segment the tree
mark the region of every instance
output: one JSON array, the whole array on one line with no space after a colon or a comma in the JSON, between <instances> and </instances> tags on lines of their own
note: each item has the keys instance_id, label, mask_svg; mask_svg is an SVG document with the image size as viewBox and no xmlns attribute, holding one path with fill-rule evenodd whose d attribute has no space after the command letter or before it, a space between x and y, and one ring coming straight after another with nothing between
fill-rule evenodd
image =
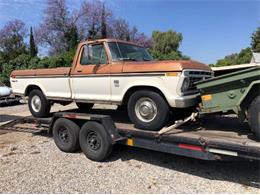
<instances>
[{"instance_id":1,"label":"tree","mask_svg":"<svg viewBox=\"0 0 260 195\"><path fill-rule=\"evenodd\" d=\"M154 31L153 30L152 37L154 46L151 52L154 58L161 60L174 60L185 59L189 59L189 57L181 55L183 54L178 50L183 38L181 33L176 32L171 30L170 30L166 32Z\"/></svg>"},{"instance_id":2,"label":"tree","mask_svg":"<svg viewBox=\"0 0 260 195\"><path fill-rule=\"evenodd\" d=\"M102 11L101 20L101 38L107 38L107 29L106 18L105 14L106 16L105 4L103 3Z\"/></svg>"},{"instance_id":3,"label":"tree","mask_svg":"<svg viewBox=\"0 0 260 195\"><path fill-rule=\"evenodd\" d=\"M26 45L24 41L24 37L25 38L27 34L26 33L27 29L25 28L25 24L20 20L15 20L8 22L0 31L0 51L1 59L5 61L16 58L18 56L23 53L26 53Z\"/></svg>"},{"instance_id":4,"label":"tree","mask_svg":"<svg viewBox=\"0 0 260 195\"><path fill-rule=\"evenodd\" d=\"M30 29L30 37L29 44L30 42L29 48L29 52L31 57L33 57L37 56L38 51L37 47L35 43L33 34L32 27Z\"/></svg>"},{"instance_id":5,"label":"tree","mask_svg":"<svg viewBox=\"0 0 260 195\"><path fill-rule=\"evenodd\" d=\"M67 42L67 46L66 51L70 51L72 50L74 51L78 44L79 40L78 34L77 27L73 25L74 26L72 26L66 31L64 36Z\"/></svg>"},{"instance_id":6,"label":"tree","mask_svg":"<svg viewBox=\"0 0 260 195\"><path fill-rule=\"evenodd\" d=\"M49 47L50 51L48 52L51 54L57 54L62 53L65 51L69 51L71 47L71 45L74 45L76 37L75 35L77 31L76 32L75 24L75 20L73 20L77 17L72 17L69 12L65 3L65 0L48 0L47 3L47 7L44 11L44 15L43 22L42 22L37 30L37 38L38 42ZM74 39L74 43L71 42L71 39Z\"/></svg>"},{"instance_id":7,"label":"tree","mask_svg":"<svg viewBox=\"0 0 260 195\"><path fill-rule=\"evenodd\" d=\"M130 32L129 25L127 21L121 18L120 18L113 20L112 28L111 37L122 40L130 40Z\"/></svg>"},{"instance_id":8,"label":"tree","mask_svg":"<svg viewBox=\"0 0 260 195\"><path fill-rule=\"evenodd\" d=\"M152 38L148 37L143 33L140 33L136 27L134 26L130 32L129 33L129 40L138 44L144 47L149 48L153 48L153 42Z\"/></svg>"},{"instance_id":9,"label":"tree","mask_svg":"<svg viewBox=\"0 0 260 195\"><path fill-rule=\"evenodd\" d=\"M251 39L251 45L253 52L260 52L260 27L258 27L256 31L252 34Z\"/></svg>"},{"instance_id":10,"label":"tree","mask_svg":"<svg viewBox=\"0 0 260 195\"><path fill-rule=\"evenodd\" d=\"M85 1L81 6L81 8L79 12L80 18L79 16L78 26L77 26L80 32L83 33L83 37L85 38L92 39L103 38L108 36L108 32L109 24L107 24L112 22L113 16L112 11L105 6L105 3L99 0L95 0L97 1Z\"/></svg>"},{"instance_id":11,"label":"tree","mask_svg":"<svg viewBox=\"0 0 260 195\"><path fill-rule=\"evenodd\" d=\"M249 48L242 49L239 53L235 53L230 55L225 56L223 59L218 60L216 64L213 66L226 66L233 65L244 64L249 63L252 57L252 53L251 48L247 47Z\"/></svg>"}]
</instances>

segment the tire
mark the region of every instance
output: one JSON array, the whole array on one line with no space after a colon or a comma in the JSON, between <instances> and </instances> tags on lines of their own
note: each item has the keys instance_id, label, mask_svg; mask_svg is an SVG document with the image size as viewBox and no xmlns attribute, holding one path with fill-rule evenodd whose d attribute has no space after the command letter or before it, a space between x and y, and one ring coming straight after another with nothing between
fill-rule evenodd
<instances>
[{"instance_id":1,"label":"tire","mask_svg":"<svg viewBox=\"0 0 260 195\"><path fill-rule=\"evenodd\" d=\"M127 109L127 105L118 105L117 108L117 110L122 111L128 110Z\"/></svg>"},{"instance_id":2,"label":"tire","mask_svg":"<svg viewBox=\"0 0 260 195\"><path fill-rule=\"evenodd\" d=\"M260 96L257 96L251 103L249 106L248 111L248 122L252 132L254 132L255 135L259 138L260 138Z\"/></svg>"},{"instance_id":3,"label":"tire","mask_svg":"<svg viewBox=\"0 0 260 195\"><path fill-rule=\"evenodd\" d=\"M102 125L96 122L87 122L87 123L83 125L80 131L79 141L81 149L88 159L90 159L94 161L102 161L111 153L113 146L110 140L110 138L105 129Z\"/></svg>"},{"instance_id":4,"label":"tire","mask_svg":"<svg viewBox=\"0 0 260 195\"><path fill-rule=\"evenodd\" d=\"M153 91L146 90L142 90L134 92L131 96L129 100L127 109L130 120L134 123L136 127L142 129L146 130L155 131L159 130L168 122L169 116L169 107L167 103L161 95ZM147 116L147 113L151 113L149 114Z\"/></svg>"},{"instance_id":5,"label":"tire","mask_svg":"<svg viewBox=\"0 0 260 195\"><path fill-rule=\"evenodd\" d=\"M51 107L50 103L46 98L42 92L42 91L38 89L35 89L31 91L29 95L28 106L29 104L29 109L31 113L34 117L48 117L50 113L50 109Z\"/></svg>"},{"instance_id":6,"label":"tire","mask_svg":"<svg viewBox=\"0 0 260 195\"><path fill-rule=\"evenodd\" d=\"M72 121L68 119L62 118L60 118L56 120L53 126L53 132L52 130L54 141L57 147L62 151L71 153L79 150L79 135L80 129L78 125Z\"/></svg>"},{"instance_id":7,"label":"tire","mask_svg":"<svg viewBox=\"0 0 260 195\"><path fill-rule=\"evenodd\" d=\"M89 111L91 108L92 110L92 108L94 104L90 103L84 103L76 102L76 104L80 111L85 112Z\"/></svg>"}]
</instances>

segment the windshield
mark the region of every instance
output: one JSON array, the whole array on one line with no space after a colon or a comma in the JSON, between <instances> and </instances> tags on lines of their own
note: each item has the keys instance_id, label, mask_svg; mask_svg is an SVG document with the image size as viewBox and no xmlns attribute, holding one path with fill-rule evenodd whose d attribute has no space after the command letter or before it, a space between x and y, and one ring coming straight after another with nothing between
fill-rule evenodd
<instances>
[{"instance_id":1,"label":"windshield","mask_svg":"<svg viewBox=\"0 0 260 195\"><path fill-rule=\"evenodd\" d=\"M148 61L152 60L152 58L148 52L146 48L145 48L130 44L117 42L109 42L108 45L109 46L113 61L127 60L132 61Z\"/></svg>"}]
</instances>

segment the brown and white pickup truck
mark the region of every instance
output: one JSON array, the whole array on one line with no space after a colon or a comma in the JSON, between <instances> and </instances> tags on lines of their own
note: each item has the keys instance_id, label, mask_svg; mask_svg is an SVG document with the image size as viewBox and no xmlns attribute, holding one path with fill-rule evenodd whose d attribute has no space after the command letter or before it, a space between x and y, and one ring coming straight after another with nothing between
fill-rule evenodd
<instances>
[{"instance_id":1,"label":"brown and white pickup truck","mask_svg":"<svg viewBox=\"0 0 260 195\"><path fill-rule=\"evenodd\" d=\"M171 108L186 108L194 106L197 104L199 94L195 87L194 82L212 77L213 73L207 65L193 61L154 61L146 49L134 43L111 39L100 39L100 40L81 42L78 47L71 68L38 69L36 70L17 70L12 72L10 78L12 89L14 94L24 96L29 96L29 108L33 116L38 117L44 117L49 114L51 105L54 103L66 104L75 101L79 108L86 111L92 107L94 103L107 103L119 105L127 105L128 114L130 119L138 128L150 130L157 130L163 127L167 122Z\"/></svg>"}]
</instances>

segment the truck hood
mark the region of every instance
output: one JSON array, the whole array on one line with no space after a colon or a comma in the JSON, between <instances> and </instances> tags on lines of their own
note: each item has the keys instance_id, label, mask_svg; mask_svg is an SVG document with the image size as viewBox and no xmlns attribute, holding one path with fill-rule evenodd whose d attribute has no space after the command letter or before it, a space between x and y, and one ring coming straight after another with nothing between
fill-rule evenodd
<instances>
[{"instance_id":1,"label":"truck hood","mask_svg":"<svg viewBox=\"0 0 260 195\"><path fill-rule=\"evenodd\" d=\"M187 69L192 69L208 71L212 71L210 67L207 65L199 62L188 60L182 60L176 61L172 60L168 60L166 61L155 61L129 62L125 62L125 64L123 68L123 72L162 72L177 71L181 71Z\"/></svg>"}]
</instances>

